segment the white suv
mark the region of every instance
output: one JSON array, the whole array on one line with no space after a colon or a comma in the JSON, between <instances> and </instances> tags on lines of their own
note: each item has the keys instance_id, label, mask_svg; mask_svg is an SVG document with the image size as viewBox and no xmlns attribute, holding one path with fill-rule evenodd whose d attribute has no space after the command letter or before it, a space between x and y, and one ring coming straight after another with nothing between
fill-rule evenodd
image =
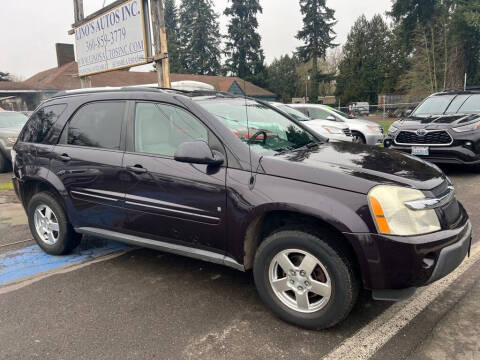
<instances>
[{"instance_id":1,"label":"white suv","mask_svg":"<svg viewBox=\"0 0 480 360\"><path fill-rule=\"evenodd\" d=\"M352 142L353 140L350 129L346 123L331 124L333 123L330 120L314 119L307 116L302 112L288 105L281 103L270 103L271 105L294 118L295 119L302 122L311 129L331 141L341 141Z\"/></svg>"},{"instance_id":2,"label":"white suv","mask_svg":"<svg viewBox=\"0 0 480 360\"><path fill-rule=\"evenodd\" d=\"M379 145L383 144L384 135L383 133L383 129L379 124L372 121L354 118L345 113L344 113L329 106L317 104L291 104L290 106L300 111L311 118L326 120L336 124L343 123L348 125L351 131L353 139L353 142L361 143L371 145Z\"/></svg>"}]
</instances>

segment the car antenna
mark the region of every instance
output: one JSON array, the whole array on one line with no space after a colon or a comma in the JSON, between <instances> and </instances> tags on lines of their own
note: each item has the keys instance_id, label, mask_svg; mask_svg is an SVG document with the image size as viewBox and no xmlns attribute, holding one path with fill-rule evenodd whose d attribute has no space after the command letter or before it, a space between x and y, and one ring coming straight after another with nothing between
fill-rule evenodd
<instances>
[{"instance_id":1,"label":"car antenna","mask_svg":"<svg viewBox=\"0 0 480 360\"><path fill-rule=\"evenodd\" d=\"M247 142L249 150L250 173L249 184L249 188L252 189L254 185L255 179L253 175L252 152L251 154L250 130L249 124L248 109L247 101L246 88L246 82L244 78L242 78L244 87L243 89L244 97L245 108L247 127Z\"/></svg>"}]
</instances>

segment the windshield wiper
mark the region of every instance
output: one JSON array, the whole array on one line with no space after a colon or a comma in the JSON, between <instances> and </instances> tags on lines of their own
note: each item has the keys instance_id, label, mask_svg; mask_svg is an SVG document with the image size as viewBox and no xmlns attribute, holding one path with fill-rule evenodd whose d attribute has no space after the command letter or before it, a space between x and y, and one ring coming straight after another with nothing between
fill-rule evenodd
<instances>
[{"instance_id":1,"label":"windshield wiper","mask_svg":"<svg viewBox=\"0 0 480 360\"><path fill-rule=\"evenodd\" d=\"M319 146L320 143L312 140L300 147L294 149L294 150L298 150L311 149Z\"/></svg>"},{"instance_id":2,"label":"windshield wiper","mask_svg":"<svg viewBox=\"0 0 480 360\"><path fill-rule=\"evenodd\" d=\"M284 154L288 152L290 152L296 149L290 146L288 146L286 147L280 148L273 150L277 152L276 153L275 155L279 155Z\"/></svg>"}]
</instances>

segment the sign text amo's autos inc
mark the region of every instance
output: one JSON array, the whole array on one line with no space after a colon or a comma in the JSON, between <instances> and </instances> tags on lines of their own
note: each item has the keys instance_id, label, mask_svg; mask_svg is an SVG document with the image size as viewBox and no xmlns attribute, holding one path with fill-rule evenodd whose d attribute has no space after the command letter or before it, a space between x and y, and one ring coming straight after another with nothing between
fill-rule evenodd
<instances>
[{"instance_id":1,"label":"sign text amo's autos inc","mask_svg":"<svg viewBox=\"0 0 480 360\"><path fill-rule=\"evenodd\" d=\"M119 6L108 11L89 21L75 29L75 40L76 44L77 60L79 67L79 75L86 75L98 72L114 70L121 67L126 67L143 64L147 62L147 54L145 40L145 29L143 8L143 4L142 0L129 0Z\"/></svg>"}]
</instances>

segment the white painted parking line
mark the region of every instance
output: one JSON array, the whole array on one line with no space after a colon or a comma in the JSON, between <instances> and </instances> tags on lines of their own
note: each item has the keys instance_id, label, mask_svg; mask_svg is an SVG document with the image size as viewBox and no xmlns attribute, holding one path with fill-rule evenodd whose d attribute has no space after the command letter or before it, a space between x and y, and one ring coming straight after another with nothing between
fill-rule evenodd
<instances>
[{"instance_id":1,"label":"white painted parking line","mask_svg":"<svg viewBox=\"0 0 480 360\"><path fill-rule=\"evenodd\" d=\"M476 262L480 257L480 245L472 246L471 252L471 256L465 260L455 271L446 277L430 285L407 301L396 303L374 320L360 330L351 337L347 339L338 347L324 357L323 360L329 359L356 360L368 359L372 356L384 345L433 301L447 288Z\"/></svg>"},{"instance_id":2,"label":"white painted parking line","mask_svg":"<svg viewBox=\"0 0 480 360\"><path fill-rule=\"evenodd\" d=\"M112 254L103 256L98 258L73 265L59 268L52 270L40 273L6 285L1 287L0 288L0 295L12 292L20 289L27 286L54 275L68 273L91 265L97 263L106 261L111 260L118 257L138 248L128 248L125 250L120 251Z\"/></svg>"}]
</instances>

